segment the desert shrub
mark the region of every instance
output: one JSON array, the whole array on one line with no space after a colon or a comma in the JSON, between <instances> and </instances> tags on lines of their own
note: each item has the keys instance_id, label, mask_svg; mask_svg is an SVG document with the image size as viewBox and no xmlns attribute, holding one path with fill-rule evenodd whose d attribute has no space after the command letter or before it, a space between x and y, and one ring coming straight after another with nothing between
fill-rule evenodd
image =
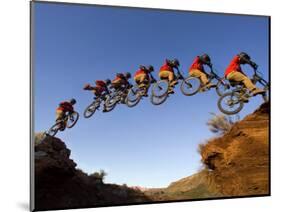
<instances>
[{"instance_id":1,"label":"desert shrub","mask_svg":"<svg viewBox=\"0 0 281 212\"><path fill-rule=\"evenodd\" d=\"M200 143L198 146L198 150L197 148L198 153L202 154L200 153L202 153L204 148L206 144L204 143Z\"/></svg>"},{"instance_id":2,"label":"desert shrub","mask_svg":"<svg viewBox=\"0 0 281 212\"><path fill-rule=\"evenodd\" d=\"M226 116L222 114L217 114L211 113L212 115L212 117L208 120L207 125L209 126L209 130L214 133L219 134L223 134L229 131L232 126L234 123L231 118Z\"/></svg>"},{"instance_id":3,"label":"desert shrub","mask_svg":"<svg viewBox=\"0 0 281 212\"><path fill-rule=\"evenodd\" d=\"M35 146L41 143L45 137L45 134L42 132L38 132L40 133L35 133L34 136L34 140Z\"/></svg>"},{"instance_id":4,"label":"desert shrub","mask_svg":"<svg viewBox=\"0 0 281 212\"><path fill-rule=\"evenodd\" d=\"M97 182L103 183L103 181L105 177L107 174L104 170L101 169L99 172L95 172L89 175L89 177L93 179Z\"/></svg>"}]
</instances>

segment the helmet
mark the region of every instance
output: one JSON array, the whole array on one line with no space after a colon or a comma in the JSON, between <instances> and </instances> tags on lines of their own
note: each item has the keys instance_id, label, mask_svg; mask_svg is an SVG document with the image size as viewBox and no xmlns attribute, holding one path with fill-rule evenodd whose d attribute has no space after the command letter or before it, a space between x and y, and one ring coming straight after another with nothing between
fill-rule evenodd
<instances>
[{"instance_id":1,"label":"helmet","mask_svg":"<svg viewBox=\"0 0 281 212\"><path fill-rule=\"evenodd\" d=\"M70 98L70 102L73 106L76 102L76 101L73 97L71 100Z\"/></svg>"},{"instance_id":2,"label":"helmet","mask_svg":"<svg viewBox=\"0 0 281 212\"><path fill-rule=\"evenodd\" d=\"M211 64L211 60L208 54L204 53L206 54L204 54L200 56L199 57L201 61L205 64L209 64L207 65Z\"/></svg>"},{"instance_id":3,"label":"helmet","mask_svg":"<svg viewBox=\"0 0 281 212\"><path fill-rule=\"evenodd\" d=\"M171 63L173 66L173 67L177 67L180 66L179 60L175 58L175 59L172 60Z\"/></svg>"},{"instance_id":4,"label":"helmet","mask_svg":"<svg viewBox=\"0 0 281 212\"><path fill-rule=\"evenodd\" d=\"M168 59L165 59L165 61L168 65L172 65L172 61Z\"/></svg>"},{"instance_id":5,"label":"helmet","mask_svg":"<svg viewBox=\"0 0 281 212\"><path fill-rule=\"evenodd\" d=\"M104 86L106 85L105 81L101 80L96 80L95 82L97 86L105 87Z\"/></svg>"},{"instance_id":6,"label":"helmet","mask_svg":"<svg viewBox=\"0 0 281 212\"><path fill-rule=\"evenodd\" d=\"M240 59L241 64L245 64L246 62L251 60L250 56L246 53L244 52L240 52L238 55L238 56Z\"/></svg>"},{"instance_id":7,"label":"helmet","mask_svg":"<svg viewBox=\"0 0 281 212\"><path fill-rule=\"evenodd\" d=\"M117 73L116 76L122 78L125 76L121 73Z\"/></svg>"},{"instance_id":8,"label":"helmet","mask_svg":"<svg viewBox=\"0 0 281 212\"><path fill-rule=\"evenodd\" d=\"M83 89L89 89L87 88L91 87L91 85L87 83L87 84L84 85Z\"/></svg>"},{"instance_id":9,"label":"helmet","mask_svg":"<svg viewBox=\"0 0 281 212\"><path fill-rule=\"evenodd\" d=\"M148 65L150 66L147 66L147 70L150 72L153 72L154 71L154 67L152 65Z\"/></svg>"},{"instance_id":10,"label":"helmet","mask_svg":"<svg viewBox=\"0 0 281 212\"><path fill-rule=\"evenodd\" d=\"M146 70L146 67L142 65L141 65L138 67L142 70Z\"/></svg>"},{"instance_id":11,"label":"helmet","mask_svg":"<svg viewBox=\"0 0 281 212\"><path fill-rule=\"evenodd\" d=\"M111 80L110 79L106 79L105 81L106 85L110 85L111 84Z\"/></svg>"},{"instance_id":12,"label":"helmet","mask_svg":"<svg viewBox=\"0 0 281 212\"><path fill-rule=\"evenodd\" d=\"M125 75L126 78L129 79L131 78L131 74L128 72L126 72Z\"/></svg>"}]
</instances>

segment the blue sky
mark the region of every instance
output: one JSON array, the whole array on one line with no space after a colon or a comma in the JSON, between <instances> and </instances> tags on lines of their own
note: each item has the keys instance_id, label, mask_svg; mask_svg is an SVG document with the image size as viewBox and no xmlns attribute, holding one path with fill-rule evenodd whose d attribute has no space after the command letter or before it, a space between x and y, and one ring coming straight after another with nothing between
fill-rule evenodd
<instances>
[{"instance_id":1,"label":"blue sky","mask_svg":"<svg viewBox=\"0 0 281 212\"><path fill-rule=\"evenodd\" d=\"M192 174L201 169L200 156L197 151L198 145L213 136L206 125L207 120L211 117L210 112L220 113L217 107L217 96L214 90L189 97L182 95L177 87L175 95L171 96L164 105L154 106L145 98L136 108L129 108L124 105L120 105L113 111L106 114L99 112L89 119L84 119L82 115L85 108L92 100L92 93L81 90L84 84L93 82L98 79L114 78L116 72L135 72L140 64L152 64L155 68L154 77L166 58L176 58L180 60L182 72L187 76L187 70L195 56L206 52L211 56L214 66L222 77L226 67L234 55L241 51L247 51L259 66L260 70L268 80L268 19L264 17L228 15L186 12L136 9L90 6L35 3L34 26L35 122L35 132L44 131L54 123L55 115L55 110L59 102L75 97L78 102L75 107L82 117L74 128L63 132L58 135L67 145L71 150L71 157L77 162L78 167L89 173L103 168L108 174L105 182L152 187L163 187L174 181ZM243 117L254 110L262 101L261 97L256 97L247 104L239 115ZM245 73L252 75L251 67L244 67Z\"/></svg>"}]
</instances>

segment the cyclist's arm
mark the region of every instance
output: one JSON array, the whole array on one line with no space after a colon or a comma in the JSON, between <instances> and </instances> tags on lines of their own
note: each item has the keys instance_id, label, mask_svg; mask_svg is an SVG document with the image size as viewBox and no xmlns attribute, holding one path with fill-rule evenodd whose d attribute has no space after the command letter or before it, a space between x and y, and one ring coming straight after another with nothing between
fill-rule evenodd
<instances>
[{"instance_id":1,"label":"cyclist's arm","mask_svg":"<svg viewBox=\"0 0 281 212\"><path fill-rule=\"evenodd\" d=\"M250 60L246 60L246 62L245 60L246 64L249 64L255 71L257 69L258 65L254 62Z\"/></svg>"}]
</instances>

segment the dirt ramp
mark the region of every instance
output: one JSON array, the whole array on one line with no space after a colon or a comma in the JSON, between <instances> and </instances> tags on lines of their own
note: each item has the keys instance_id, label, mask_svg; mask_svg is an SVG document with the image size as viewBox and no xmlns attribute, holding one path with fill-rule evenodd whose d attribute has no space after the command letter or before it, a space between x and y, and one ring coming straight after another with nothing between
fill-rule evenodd
<instances>
[{"instance_id":1,"label":"dirt ramp","mask_svg":"<svg viewBox=\"0 0 281 212\"><path fill-rule=\"evenodd\" d=\"M202 161L209 170L212 181L216 184L216 188L221 195L232 196L257 195L269 194L269 112L270 108L269 103L264 103L253 113L247 116L242 120L234 124L230 131L221 137L212 139L201 148Z\"/></svg>"}]
</instances>

